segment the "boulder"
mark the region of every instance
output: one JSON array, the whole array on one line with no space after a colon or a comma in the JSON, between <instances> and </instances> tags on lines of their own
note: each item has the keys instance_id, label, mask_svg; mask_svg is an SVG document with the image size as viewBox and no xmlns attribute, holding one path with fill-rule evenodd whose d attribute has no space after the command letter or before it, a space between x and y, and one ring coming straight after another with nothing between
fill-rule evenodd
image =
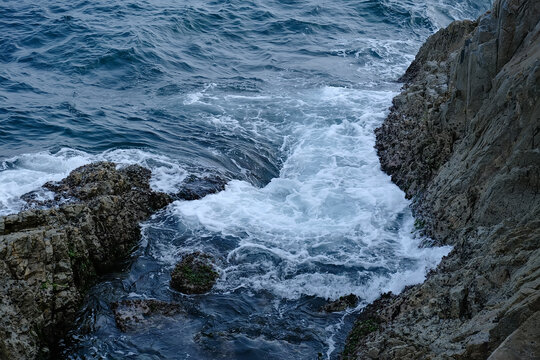
<instances>
[{"instance_id":1,"label":"boulder","mask_svg":"<svg viewBox=\"0 0 540 360\"><path fill-rule=\"evenodd\" d=\"M348 308L352 308L358 306L358 298L355 294L350 294L341 297L334 301L328 303L322 307L322 310L326 312L340 312L345 310Z\"/></svg>"},{"instance_id":2,"label":"boulder","mask_svg":"<svg viewBox=\"0 0 540 360\"><path fill-rule=\"evenodd\" d=\"M170 286L174 289L185 294L201 294L209 292L211 290L219 276L215 270L210 256L199 252L195 252L187 255L177 264L171 274L171 279Z\"/></svg>"},{"instance_id":3,"label":"boulder","mask_svg":"<svg viewBox=\"0 0 540 360\"><path fill-rule=\"evenodd\" d=\"M223 191L228 181L226 178L215 175L206 175L202 176L190 175L185 179L181 185L181 190L174 195L175 199L188 200L197 200L207 195Z\"/></svg>"}]
</instances>

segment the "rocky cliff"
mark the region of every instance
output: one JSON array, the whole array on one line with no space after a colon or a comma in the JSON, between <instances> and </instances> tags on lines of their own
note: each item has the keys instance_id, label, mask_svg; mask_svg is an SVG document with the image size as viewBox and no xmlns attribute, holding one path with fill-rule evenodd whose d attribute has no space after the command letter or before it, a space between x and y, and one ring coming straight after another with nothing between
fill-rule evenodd
<instances>
[{"instance_id":1,"label":"rocky cliff","mask_svg":"<svg viewBox=\"0 0 540 360\"><path fill-rule=\"evenodd\" d=\"M398 296L387 294L362 312L348 339L343 358L378 359L540 359L540 2L533 0L496 0L492 10L475 21L454 22L428 39L403 77L405 83L402 93L395 98L389 116L376 132L376 144L382 167L413 201L413 209L420 225L433 243L453 245L453 250L423 284L408 288Z\"/></svg>"},{"instance_id":2,"label":"rocky cliff","mask_svg":"<svg viewBox=\"0 0 540 360\"><path fill-rule=\"evenodd\" d=\"M136 165L128 166L118 170L113 163L102 162L84 166L75 170L65 179L58 183L49 183L44 186L55 193L55 199L46 204L38 202L30 193L25 197L35 206L48 205L49 209L31 209L15 215L0 217L0 359L23 359L50 358L58 340L72 324L86 289L96 280L97 276L121 264L140 239L139 222L171 201L168 195L152 191L149 185L150 171Z\"/></svg>"}]
</instances>

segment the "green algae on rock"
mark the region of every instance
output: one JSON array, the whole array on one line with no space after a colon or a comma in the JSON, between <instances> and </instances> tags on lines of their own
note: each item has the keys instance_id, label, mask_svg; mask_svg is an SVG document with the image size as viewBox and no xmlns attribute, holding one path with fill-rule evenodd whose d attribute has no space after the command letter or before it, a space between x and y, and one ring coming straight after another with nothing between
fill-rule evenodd
<instances>
[{"instance_id":1,"label":"green algae on rock","mask_svg":"<svg viewBox=\"0 0 540 360\"><path fill-rule=\"evenodd\" d=\"M195 252L187 255L177 264L171 274L171 281L170 283L172 288L185 294L201 294L209 292L214 285L219 275L214 269L212 262L212 258L208 255L199 252Z\"/></svg>"}]
</instances>

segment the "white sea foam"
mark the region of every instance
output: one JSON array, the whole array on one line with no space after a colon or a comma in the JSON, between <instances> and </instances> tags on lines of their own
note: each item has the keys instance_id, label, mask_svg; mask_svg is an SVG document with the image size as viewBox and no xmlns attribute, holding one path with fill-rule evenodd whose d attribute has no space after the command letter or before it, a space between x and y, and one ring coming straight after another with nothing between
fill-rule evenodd
<instances>
[{"instance_id":1,"label":"white sea foam","mask_svg":"<svg viewBox=\"0 0 540 360\"><path fill-rule=\"evenodd\" d=\"M47 181L58 181L67 176L71 171L80 166L97 161L112 161L120 165L139 164L152 170L152 177L150 182L153 189L172 193L176 191L187 173L180 164L165 156L138 149L125 149L113 150L94 155L85 152L67 148L64 148L55 153L43 152L24 154L0 161L0 216L20 211L24 203L19 197L24 194L40 188Z\"/></svg>"},{"instance_id":2,"label":"white sea foam","mask_svg":"<svg viewBox=\"0 0 540 360\"><path fill-rule=\"evenodd\" d=\"M168 193L173 193L177 192L182 182L187 175L187 171L183 167L181 163L167 156L139 149L117 149L99 154L93 157L90 161L100 161L102 160L111 161L121 165L134 164L138 164L151 170L152 174L150 182L152 189Z\"/></svg>"},{"instance_id":3,"label":"white sea foam","mask_svg":"<svg viewBox=\"0 0 540 360\"><path fill-rule=\"evenodd\" d=\"M400 292L404 286L422 281L427 270L435 266L450 249L446 248L418 249L418 240L411 235L413 220L403 194L380 169L375 151L373 130L386 114L386 108L395 92L389 91L370 91L327 86L316 90L306 90L295 95L299 100L289 104L288 120L279 130L269 124L272 133L282 132L284 138L282 149L284 161L279 175L261 189L245 181L233 180L227 185L226 190L197 201L177 202L171 207L171 214L201 234L238 237L238 247L229 252L221 270L223 275L218 288L224 291L241 288L270 291L281 298L296 299L305 294L331 298L354 293L369 301L385 291ZM113 150L94 155L70 149L63 149L55 153L44 152L19 156L2 161L0 168L0 215L15 212L21 209L20 195L38 188L46 181L60 180L76 167L95 161L108 160L122 165L136 163L152 169L151 185L154 189L171 193L176 192L187 173L179 163L163 155L136 149ZM169 242L156 247L163 262L173 264L181 250ZM236 128L245 131L242 123L228 117L216 117L213 121L226 132ZM263 128L265 119L261 116L254 120ZM189 248L197 248L196 238Z\"/></svg>"},{"instance_id":4,"label":"white sea foam","mask_svg":"<svg viewBox=\"0 0 540 360\"><path fill-rule=\"evenodd\" d=\"M47 152L42 152L34 154L26 154L3 160L0 172L0 216L19 211L24 202L20 200L20 196L26 193L37 189L47 181L57 181L62 179L72 170L89 162L87 154L81 152L68 149L64 149L53 155Z\"/></svg>"},{"instance_id":5,"label":"white sea foam","mask_svg":"<svg viewBox=\"0 0 540 360\"><path fill-rule=\"evenodd\" d=\"M284 298L294 299L304 295L314 295L333 299L353 292L367 300L372 300L385 291L400 292L404 286L422 281L428 269L433 268L450 249L446 248L418 249L418 240L412 236L413 220L403 194L380 169L374 148L374 128L382 119L394 93L390 91L372 91L327 87L314 91L308 91L299 95L310 107L310 112L291 120L284 132L288 143L283 148L286 158L279 176L261 189L244 181L232 180L223 192L211 195L197 201L175 203L171 211L189 226L226 236L236 236L239 240L239 246L228 254L228 267L223 270L225 275L218 286L224 291L245 287L254 290L266 290ZM340 109L347 109L345 118L340 118Z\"/></svg>"},{"instance_id":6,"label":"white sea foam","mask_svg":"<svg viewBox=\"0 0 540 360\"><path fill-rule=\"evenodd\" d=\"M187 94L186 98L184 101L184 105L191 105L197 103L204 103L204 101L202 101L207 94L206 94L208 90L214 89L217 85L215 83L211 83L207 85L206 84L205 88L200 91L195 92Z\"/></svg>"}]
</instances>

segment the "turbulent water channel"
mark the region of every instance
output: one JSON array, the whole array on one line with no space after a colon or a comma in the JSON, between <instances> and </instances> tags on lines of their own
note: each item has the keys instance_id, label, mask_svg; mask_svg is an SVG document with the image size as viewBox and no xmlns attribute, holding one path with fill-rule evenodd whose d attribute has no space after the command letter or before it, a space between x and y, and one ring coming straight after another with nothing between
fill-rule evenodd
<instances>
[{"instance_id":1,"label":"turbulent water channel","mask_svg":"<svg viewBox=\"0 0 540 360\"><path fill-rule=\"evenodd\" d=\"M106 277L91 289L72 331L62 344L63 356L72 359L297 359L336 358L353 321L352 314L382 292L400 292L406 285L421 282L449 248L418 248L413 219L403 194L381 170L374 148L374 129L381 123L400 85L396 81L427 36L454 19L473 18L490 7L490 1L454 0L230 1L60 1L39 3L23 0L0 3L0 215L19 211L23 203L18 197L50 180L60 180L76 167L97 160L111 160L120 164L137 163L152 169L152 187L173 194L187 175L216 174L229 180L226 190L195 201L177 201L142 225L143 240L123 270ZM185 296L169 288L170 271L183 254L196 250L214 255L221 274L216 287L207 295ZM125 334L116 327L110 304L118 300L144 298L182 303L186 313ZM352 293L362 299L357 309L330 314L319 311L324 301Z\"/></svg>"}]
</instances>

